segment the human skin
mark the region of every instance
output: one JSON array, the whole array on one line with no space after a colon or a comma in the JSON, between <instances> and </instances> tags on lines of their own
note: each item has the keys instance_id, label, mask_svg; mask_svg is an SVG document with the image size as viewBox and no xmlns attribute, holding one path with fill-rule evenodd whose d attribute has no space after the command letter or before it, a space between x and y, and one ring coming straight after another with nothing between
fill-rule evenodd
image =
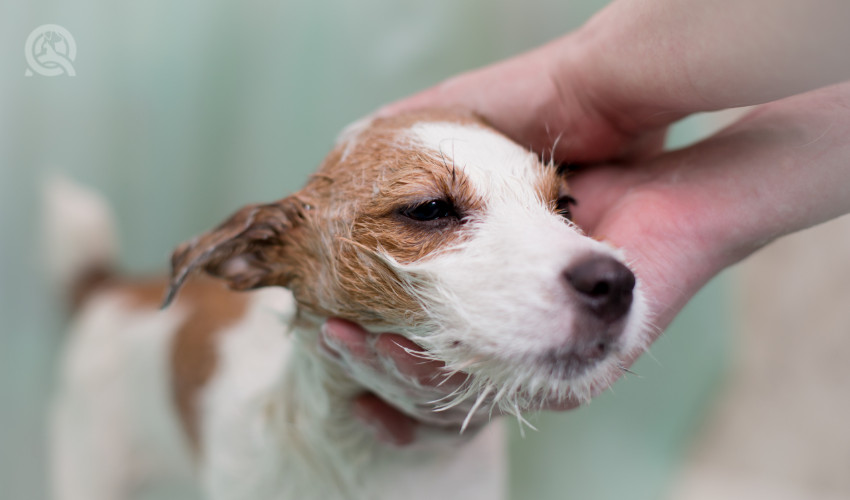
<instances>
[{"instance_id":1,"label":"human skin","mask_svg":"<svg viewBox=\"0 0 850 500\"><path fill-rule=\"evenodd\" d=\"M590 235L624 249L649 299L654 336L660 334L689 299L714 275L776 238L848 212L850 170L842 162L848 152L842 141L850 130L847 120L848 88L843 85L761 106L737 123L693 147L659 155L666 126L690 113L763 103L850 78L850 67L843 52L850 39L843 20L850 19L850 3L837 1L801 3L782 0L698 2L692 0L616 1L576 32L513 59L456 77L414 96L384 108L380 114L427 106L460 106L473 109L513 139L558 162L604 164L582 170L569 181L579 205L573 209L576 222ZM345 321L330 319L325 328L326 344L345 363L394 364L402 376L397 382L417 389L424 403L445 393L431 384L441 365L409 356L418 346L395 334L372 335ZM374 428L381 439L401 445L414 440L417 423L369 394L354 401L355 414ZM556 409L566 409L578 405L574 401Z\"/></svg>"},{"instance_id":2,"label":"human skin","mask_svg":"<svg viewBox=\"0 0 850 500\"><path fill-rule=\"evenodd\" d=\"M850 79L845 47L850 46L850 30L845 28L850 15L850 2L835 0L800 2L792 0L719 0L706 3L698 0L631 0L613 2L576 31L516 57L454 77L424 91L383 108L378 114L390 114L406 109L439 106L471 108L518 143L563 162L586 163L651 156L660 150L666 126L692 113L760 104Z\"/></svg>"},{"instance_id":3,"label":"human skin","mask_svg":"<svg viewBox=\"0 0 850 500\"><path fill-rule=\"evenodd\" d=\"M850 82L760 106L728 128L691 147L666 153L645 161L597 166L579 171L570 182L579 204L573 210L576 222L590 234L624 250L649 300L653 339L658 336L693 295L713 276L779 237L812 226L850 212ZM375 336L346 321L331 319L324 331L332 350L338 353L356 351L359 361L375 357L390 359L406 378L398 381L409 385L413 379L427 387L432 377L440 372L440 364L412 357L404 348L416 350L418 346L400 336L391 333ZM401 415L370 395L368 410L362 409L360 400L354 402L359 417L370 422L387 441L403 445L414 438L415 420ZM433 397L433 393L423 389L422 398ZM557 409L567 409L578 404L574 402Z\"/></svg>"}]
</instances>

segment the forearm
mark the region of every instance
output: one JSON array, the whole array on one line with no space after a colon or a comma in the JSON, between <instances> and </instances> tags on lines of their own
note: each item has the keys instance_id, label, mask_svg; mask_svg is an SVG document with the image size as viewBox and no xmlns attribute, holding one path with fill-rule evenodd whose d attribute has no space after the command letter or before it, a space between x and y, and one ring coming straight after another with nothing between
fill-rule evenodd
<instances>
[{"instance_id":1,"label":"forearm","mask_svg":"<svg viewBox=\"0 0 850 500\"><path fill-rule=\"evenodd\" d=\"M650 300L652 322L661 332L697 290L723 269L729 267L776 238L850 212L850 82L760 106L745 118L710 138L684 149L667 153L646 162L629 165L617 164L590 168L579 172L570 182L579 204L574 208L575 221L592 235L624 249Z\"/></svg>"},{"instance_id":2,"label":"forearm","mask_svg":"<svg viewBox=\"0 0 850 500\"><path fill-rule=\"evenodd\" d=\"M850 78L850 64L847 53L850 37L847 23L850 18L850 2L843 0L822 0L807 2L795 0L621 0L613 3L590 21L579 32L553 45L564 44L559 62L564 72L583 79L582 87L590 93L591 106L608 111L610 119L626 130L644 130L649 126L662 126L690 113L763 103L841 81Z\"/></svg>"},{"instance_id":3,"label":"forearm","mask_svg":"<svg viewBox=\"0 0 850 500\"><path fill-rule=\"evenodd\" d=\"M677 165L663 176L668 188L677 190L679 198L690 199L691 217L707 217L701 237L717 251L721 264L730 265L780 236L804 229L850 212L850 82L762 106L739 122L707 141L659 159L660 164Z\"/></svg>"}]
</instances>

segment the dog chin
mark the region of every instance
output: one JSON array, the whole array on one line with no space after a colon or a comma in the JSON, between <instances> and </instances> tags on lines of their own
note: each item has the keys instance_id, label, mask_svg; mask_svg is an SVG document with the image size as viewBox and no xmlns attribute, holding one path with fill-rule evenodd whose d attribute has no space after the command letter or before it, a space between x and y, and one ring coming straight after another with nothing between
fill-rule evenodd
<instances>
[{"instance_id":1,"label":"dog chin","mask_svg":"<svg viewBox=\"0 0 850 500\"><path fill-rule=\"evenodd\" d=\"M545 353L539 356L537 363L545 370L549 372L551 377L555 380L568 383L574 381L590 376L592 379L593 373L606 365L610 365L612 361L618 359L617 353L614 351L602 358L597 358L589 359L576 354L570 351L565 352L554 350Z\"/></svg>"},{"instance_id":2,"label":"dog chin","mask_svg":"<svg viewBox=\"0 0 850 500\"><path fill-rule=\"evenodd\" d=\"M618 349L613 349L604 356L591 360L579 358L569 353L565 354L554 351L530 353L520 356L513 354L507 356L475 354L466 350L460 357L457 352L443 354L450 358L461 358L467 360L456 363L447 363L447 367L465 371L469 375L465 383L453 393L439 403L440 408L471 407L470 414L479 413L492 414L494 409L513 415L524 422L521 413L571 406L575 403L585 403L603 391L616 379L620 372L621 360Z\"/></svg>"}]
</instances>

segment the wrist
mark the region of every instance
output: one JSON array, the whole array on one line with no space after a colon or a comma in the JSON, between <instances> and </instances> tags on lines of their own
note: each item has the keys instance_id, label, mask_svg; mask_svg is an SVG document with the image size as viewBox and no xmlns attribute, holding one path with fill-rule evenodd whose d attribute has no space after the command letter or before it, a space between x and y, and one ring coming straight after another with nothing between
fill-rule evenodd
<instances>
[{"instance_id":1,"label":"wrist","mask_svg":"<svg viewBox=\"0 0 850 500\"><path fill-rule=\"evenodd\" d=\"M666 232L679 237L679 250L695 263L697 273L708 272L709 276L738 262L781 236L804 229L850 212L850 170L846 166L846 159L850 153L850 122L846 110L850 105L850 82L761 106L735 124L699 144L658 157L646 167L653 172L648 191L658 193L677 213L667 221L676 221L676 230Z\"/></svg>"},{"instance_id":2,"label":"wrist","mask_svg":"<svg viewBox=\"0 0 850 500\"><path fill-rule=\"evenodd\" d=\"M612 120L625 130L665 125L691 113L760 104L846 80L850 75L844 50L850 38L843 24L850 11L850 3L838 1L818 2L817 8L802 2L766 0L704 2L672 0L614 1L579 29L582 64L596 106L604 106L613 111Z\"/></svg>"},{"instance_id":3,"label":"wrist","mask_svg":"<svg viewBox=\"0 0 850 500\"><path fill-rule=\"evenodd\" d=\"M563 68L572 68L570 72L590 108L596 110L618 130L624 134L633 136L650 130L663 128L691 114L711 107L693 94L694 89L688 82L687 69L678 64L683 56L675 51L676 42L644 31L634 33L637 21L630 16L637 15L627 3L616 2L600 12L573 34L560 62Z\"/></svg>"}]
</instances>

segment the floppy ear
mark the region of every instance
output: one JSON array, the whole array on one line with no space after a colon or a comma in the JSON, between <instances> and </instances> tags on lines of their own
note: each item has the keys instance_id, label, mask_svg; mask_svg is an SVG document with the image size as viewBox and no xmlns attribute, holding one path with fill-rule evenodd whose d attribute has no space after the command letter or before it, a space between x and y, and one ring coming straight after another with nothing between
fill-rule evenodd
<instances>
[{"instance_id":1,"label":"floppy ear","mask_svg":"<svg viewBox=\"0 0 850 500\"><path fill-rule=\"evenodd\" d=\"M171 302L188 276L196 270L202 270L211 275L226 280L230 289L243 290L272 285L285 285L279 281L286 265L282 260L285 234L292 229L294 222L301 218L295 209L297 203L289 197L274 203L249 205L242 208L214 229L178 246L172 255L171 262L172 267L169 288L163 303L164 308Z\"/></svg>"}]
</instances>

